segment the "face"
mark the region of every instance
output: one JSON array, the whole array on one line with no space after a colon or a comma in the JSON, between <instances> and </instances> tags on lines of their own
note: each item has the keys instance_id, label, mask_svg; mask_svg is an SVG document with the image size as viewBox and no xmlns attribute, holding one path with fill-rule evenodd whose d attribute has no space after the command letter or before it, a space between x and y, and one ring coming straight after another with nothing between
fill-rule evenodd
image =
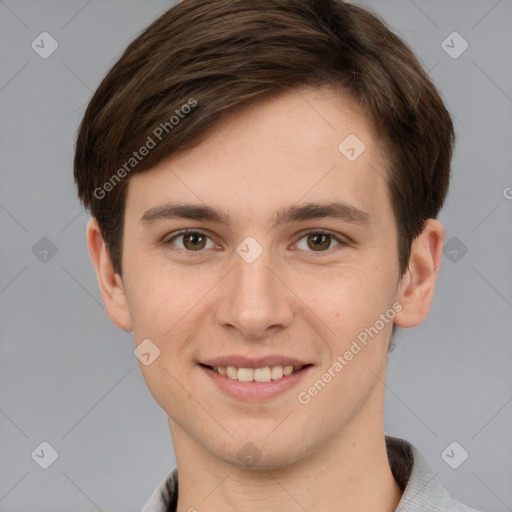
<instances>
[{"instance_id":1,"label":"face","mask_svg":"<svg viewBox=\"0 0 512 512\"><path fill-rule=\"evenodd\" d=\"M330 89L301 89L262 100L229 114L198 147L173 156L147 172L132 176L127 190L123 253L122 287L130 320L122 326L134 331L136 346L145 340L154 361L140 366L151 393L170 418L171 428L206 453L229 463L241 464L245 450L255 450L263 468L289 464L328 448L329 442L357 428L366 429L382 409L385 367L393 319L402 306L396 304L399 280L396 228L385 182L384 167L368 122L350 99Z\"/></svg>"}]
</instances>

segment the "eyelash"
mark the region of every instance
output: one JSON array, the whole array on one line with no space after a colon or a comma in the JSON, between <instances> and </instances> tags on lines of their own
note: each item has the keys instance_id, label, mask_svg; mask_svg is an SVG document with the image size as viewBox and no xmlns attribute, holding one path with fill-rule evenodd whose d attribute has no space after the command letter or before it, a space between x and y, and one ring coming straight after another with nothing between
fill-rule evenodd
<instances>
[{"instance_id":1,"label":"eyelash","mask_svg":"<svg viewBox=\"0 0 512 512\"><path fill-rule=\"evenodd\" d=\"M336 247L325 251L308 251L315 257L321 257L325 255L330 255L335 248L338 247L349 246L352 244L347 240L342 238L327 230L316 229L312 228L301 233L294 243L295 244L305 237L312 234L323 235L328 235L340 245ZM163 245L173 245L172 242L181 236L189 234L199 234L211 239L211 237L205 232L198 229L185 229L178 232L171 237L164 240ZM188 257L199 257L204 255L204 250L193 251L182 249L172 249L178 252L186 253Z\"/></svg>"}]
</instances>

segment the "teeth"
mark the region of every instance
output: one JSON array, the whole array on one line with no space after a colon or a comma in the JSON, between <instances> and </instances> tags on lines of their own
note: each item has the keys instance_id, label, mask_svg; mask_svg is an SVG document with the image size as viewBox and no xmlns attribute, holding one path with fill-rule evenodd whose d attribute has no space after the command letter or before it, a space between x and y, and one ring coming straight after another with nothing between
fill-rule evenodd
<instances>
[{"instance_id":1,"label":"teeth","mask_svg":"<svg viewBox=\"0 0 512 512\"><path fill-rule=\"evenodd\" d=\"M303 367L295 367L290 365L288 366L278 366L255 368L239 368L231 366L225 367L213 367L214 371L233 380L238 380L242 382L269 382L272 380L277 380L294 372Z\"/></svg>"},{"instance_id":2,"label":"teeth","mask_svg":"<svg viewBox=\"0 0 512 512\"><path fill-rule=\"evenodd\" d=\"M254 370L250 368L238 368L238 372L237 377L239 381L244 382L250 382L254 380Z\"/></svg>"},{"instance_id":3,"label":"teeth","mask_svg":"<svg viewBox=\"0 0 512 512\"><path fill-rule=\"evenodd\" d=\"M265 367L263 368L258 368L253 371L253 380L257 382L269 382L271 379L271 371L269 367Z\"/></svg>"},{"instance_id":4,"label":"teeth","mask_svg":"<svg viewBox=\"0 0 512 512\"><path fill-rule=\"evenodd\" d=\"M226 376L234 380L237 380L238 376L238 370L236 367L228 366L226 369Z\"/></svg>"},{"instance_id":5,"label":"teeth","mask_svg":"<svg viewBox=\"0 0 512 512\"><path fill-rule=\"evenodd\" d=\"M283 378L283 367L281 366L273 366L271 369L271 376L272 380L276 380L281 378L282 376Z\"/></svg>"},{"instance_id":6,"label":"teeth","mask_svg":"<svg viewBox=\"0 0 512 512\"><path fill-rule=\"evenodd\" d=\"M286 366L283 368L283 372L284 376L286 376L290 375L293 371L293 366Z\"/></svg>"}]
</instances>

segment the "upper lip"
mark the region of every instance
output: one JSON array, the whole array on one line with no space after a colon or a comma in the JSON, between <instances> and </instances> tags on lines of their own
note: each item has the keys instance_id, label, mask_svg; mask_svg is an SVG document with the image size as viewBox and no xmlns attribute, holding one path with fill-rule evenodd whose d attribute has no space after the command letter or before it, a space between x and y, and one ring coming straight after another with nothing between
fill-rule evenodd
<instances>
[{"instance_id":1,"label":"upper lip","mask_svg":"<svg viewBox=\"0 0 512 512\"><path fill-rule=\"evenodd\" d=\"M271 355L251 358L246 356L240 355L238 356L234 355L232 356L221 356L201 361L200 364L215 367L226 367L231 366L241 368L257 368L277 366L292 366L299 367L304 366L310 363L291 357L280 355Z\"/></svg>"}]
</instances>

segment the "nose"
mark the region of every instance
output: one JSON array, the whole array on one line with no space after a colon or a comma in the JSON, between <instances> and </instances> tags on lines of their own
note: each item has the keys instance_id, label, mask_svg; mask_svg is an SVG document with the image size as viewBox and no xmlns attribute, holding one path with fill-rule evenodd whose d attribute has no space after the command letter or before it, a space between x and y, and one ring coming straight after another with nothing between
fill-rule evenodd
<instances>
[{"instance_id":1,"label":"nose","mask_svg":"<svg viewBox=\"0 0 512 512\"><path fill-rule=\"evenodd\" d=\"M268 251L264 250L256 260L250 263L246 261L236 253L234 257L234 267L223 280L217 291L219 295L216 312L216 322L224 328L236 332L242 337L253 340L262 339L290 325L293 318L293 302L294 296L287 287L279 269Z\"/></svg>"}]
</instances>

